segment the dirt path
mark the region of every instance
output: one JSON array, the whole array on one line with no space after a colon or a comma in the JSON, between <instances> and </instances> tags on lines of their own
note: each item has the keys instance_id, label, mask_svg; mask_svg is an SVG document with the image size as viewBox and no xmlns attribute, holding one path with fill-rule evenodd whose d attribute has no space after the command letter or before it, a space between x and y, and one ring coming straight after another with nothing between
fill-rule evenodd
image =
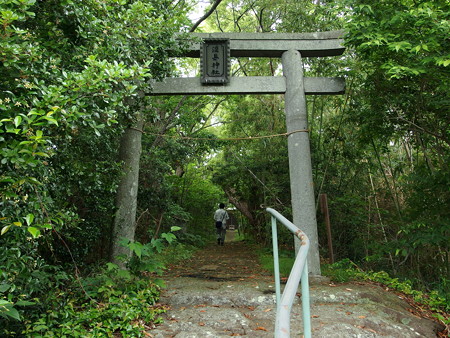
<instances>
[{"instance_id":1,"label":"dirt path","mask_svg":"<svg viewBox=\"0 0 450 338\"><path fill-rule=\"evenodd\" d=\"M166 277L172 278L175 277L187 277L219 281L242 281L250 279L254 279L263 278L263 279L272 278L270 273L262 269L260 265L255 251L243 242L229 241L233 237L234 233L228 231L226 242L224 246L215 245L211 245L196 254L190 260L177 265L171 266L170 270L166 272Z\"/></svg>"},{"instance_id":2,"label":"dirt path","mask_svg":"<svg viewBox=\"0 0 450 338\"><path fill-rule=\"evenodd\" d=\"M276 310L273 277L259 265L257 256L252 247L242 242L226 242L224 246L210 246L200 251L189 260L171 268L165 277L167 288L162 294L161 303L169 305L170 309L165 316L163 324L147 333L156 338L174 337L178 338L195 337L223 337L228 336L273 337ZM393 293L387 292L379 286L358 284L331 285L327 283L310 285L312 337L435 337L438 327L435 322L415 316L406 302ZM291 311L291 337L303 337L303 330L300 297Z\"/></svg>"}]
</instances>

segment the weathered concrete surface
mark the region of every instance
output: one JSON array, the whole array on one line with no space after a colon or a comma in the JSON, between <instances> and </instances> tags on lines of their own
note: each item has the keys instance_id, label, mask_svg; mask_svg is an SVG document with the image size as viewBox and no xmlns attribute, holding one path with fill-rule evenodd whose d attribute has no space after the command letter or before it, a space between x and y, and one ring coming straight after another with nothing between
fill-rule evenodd
<instances>
[{"instance_id":1,"label":"weathered concrete surface","mask_svg":"<svg viewBox=\"0 0 450 338\"><path fill-rule=\"evenodd\" d=\"M157 338L170 337L182 338L191 337L217 337L228 336L273 337L275 316L276 316L273 278L267 273L260 269L253 253L241 244L227 242L224 247L213 247L198 253L189 263L173 268L167 277L167 287L160 302L169 305L171 309L166 314L164 323L148 333ZM409 304L397 295L375 285L350 283L335 286L325 283L311 285L311 303L312 337L396 337L436 337L439 326L433 321L415 316ZM293 308L291 318L291 337L301 337L303 331L300 296Z\"/></svg>"},{"instance_id":2,"label":"weathered concrete surface","mask_svg":"<svg viewBox=\"0 0 450 338\"><path fill-rule=\"evenodd\" d=\"M228 336L273 337L275 310L273 286L265 281L254 282L201 280L194 278L179 277L168 282L168 288L162 301L170 305L171 309L166 316L165 323L149 333L157 337L213 337ZM418 317L409 312L410 306L395 294L385 291L380 286L349 284L336 286L322 285L313 285L311 291L311 309L313 337L420 337L436 337L438 326L435 322ZM302 329L301 304L295 304L292 312L291 337L302 337Z\"/></svg>"},{"instance_id":3,"label":"weathered concrete surface","mask_svg":"<svg viewBox=\"0 0 450 338\"><path fill-rule=\"evenodd\" d=\"M232 57L280 57L284 51L292 49L300 51L304 56L313 57L336 56L342 54L345 49L342 38L344 31L329 31L327 32L295 33L194 33L190 33L190 37L196 38L200 40L209 39L230 39L230 53ZM178 56L199 57L200 52L200 43L191 43L188 47L188 52L183 51L180 55L178 50L173 56Z\"/></svg>"},{"instance_id":4,"label":"weathered concrete surface","mask_svg":"<svg viewBox=\"0 0 450 338\"><path fill-rule=\"evenodd\" d=\"M201 85L199 77L176 78L165 78L164 80L151 82L152 86L152 91L146 94L150 96L159 95L216 95L245 94L282 94L286 92L286 78L281 76L275 77L254 76L252 77L231 77L228 84L209 86ZM304 78L305 95L320 95L343 94L345 90L345 80L342 78L334 78L316 77L310 78Z\"/></svg>"},{"instance_id":5,"label":"weathered concrete surface","mask_svg":"<svg viewBox=\"0 0 450 338\"><path fill-rule=\"evenodd\" d=\"M320 260L314 191L309 133L291 133L288 138L288 148L289 170L293 224L300 228L307 236L310 244L307 258L308 270L311 275L321 275L320 264ZM290 50L283 53L282 58L283 73L286 78L285 109L286 126L288 134L296 130L308 130L308 118L306 100L303 77L303 65L302 56L297 50ZM295 240L296 252L300 251L301 241L296 236Z\"/></svg>"}]
</instances>

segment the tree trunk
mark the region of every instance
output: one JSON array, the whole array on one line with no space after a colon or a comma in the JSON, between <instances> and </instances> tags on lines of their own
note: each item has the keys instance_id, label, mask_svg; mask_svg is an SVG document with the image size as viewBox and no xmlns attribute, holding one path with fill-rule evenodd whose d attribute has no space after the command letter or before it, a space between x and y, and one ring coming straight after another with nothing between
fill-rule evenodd
<instances>
[{"instance_id":1,"label":"tree trunk","mask_svg":"<svg viewBox=\"0 0 450 338\"><path fill-rule=\"evenodd\" d=\"M119 260L117 256L131 257L131 251L127 248L122 246L120 242L124 239L131 241L134 240L136 225L137 194L138 190L139 166L141 151L141 143L143 123L143 117L138 115L134 126L126 129L121 139L119 153L119 159L122 163L123 169L123 176L120 180L116 197L116 210L113 227L112 237L111 260L120 266L124 267L123 261Z\"/></svg>"},{"instance_id":2,"label":"tree trunk","mask_svg":"<svg viewBox=\"0 0 450 338\"><path fill-rule=\"evenodd\" d=\"M246 217L250 224L254 224L255 223L255 219L246 201L240 201L236 198L231 190L231 189L224 188L224 192L225 192L231 204L233 204L241 213L245 217Z\"/></svg>"}]
</instances>

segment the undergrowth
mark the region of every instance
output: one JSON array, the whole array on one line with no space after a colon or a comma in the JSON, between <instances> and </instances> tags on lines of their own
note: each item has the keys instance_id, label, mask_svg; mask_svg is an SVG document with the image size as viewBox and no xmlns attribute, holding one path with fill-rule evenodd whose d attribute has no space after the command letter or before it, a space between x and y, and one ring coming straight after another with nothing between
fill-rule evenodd
<instances>
[{"instance_id":1,"label":"undergrowth","mask_svg":"<svg viewBox=\"0 0 450 338\"><path fill-rule=\"evenodd\" d=\"M152 240L150 244L143 244L136 242L123 242L133 253L133 257L123 262L127 268L123 269L117 264L107 263L88 275L81 276L65 274L64 280L59 279L47 286L47 291L37 295L32 301L11 302L4 295L0 307L0 336L63 337L138 337L149 335L146 331L152 328L161 321L160 316L167 309L158 304L160 289L165 285L161 277L167 264L186 259L192 255L193 247L178 242L173 232L180 229L174 226L169 233L161 234L161 238Z\"/></svg>"},{"instance_id":2,"label":"undergrowth","mask_svg":"<svg viewBox=\"0 0 450 338\"><path fill-rule=\"evenodd\" d=\"M117 270L113 266L102 273L81 280L84 290L75 284L64 290L56 290L46 299L47 311L34 321L26 321L23 333L27 336L40 337L71 337L75 336L92 337L106 337L118 334L129 337L139 337L144 336L144 331L159 322L158 315L164 312L164 308L156 305L159 295L160 286L156 283L147 279L129 276L126 270Z\"/></svg>"}]
</instances>

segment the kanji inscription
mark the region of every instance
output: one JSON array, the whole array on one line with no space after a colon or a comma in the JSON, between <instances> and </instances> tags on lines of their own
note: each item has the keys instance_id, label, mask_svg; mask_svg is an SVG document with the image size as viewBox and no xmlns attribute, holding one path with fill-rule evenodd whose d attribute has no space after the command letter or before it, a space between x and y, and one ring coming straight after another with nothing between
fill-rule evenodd
<instances>
[{"instance_id":1,"label":"kanji inscription","mask_svg":"<svg viewBox=\"0 0 450 338\"><path fill-rule=\"evenodd\" d=\"M229 53L229 39L223 39L219 40L213 39L215 40L204 40L201 53L201 84L223 84L229 82L229 66L230 60Z\"/></svg>"}]
</instances>

